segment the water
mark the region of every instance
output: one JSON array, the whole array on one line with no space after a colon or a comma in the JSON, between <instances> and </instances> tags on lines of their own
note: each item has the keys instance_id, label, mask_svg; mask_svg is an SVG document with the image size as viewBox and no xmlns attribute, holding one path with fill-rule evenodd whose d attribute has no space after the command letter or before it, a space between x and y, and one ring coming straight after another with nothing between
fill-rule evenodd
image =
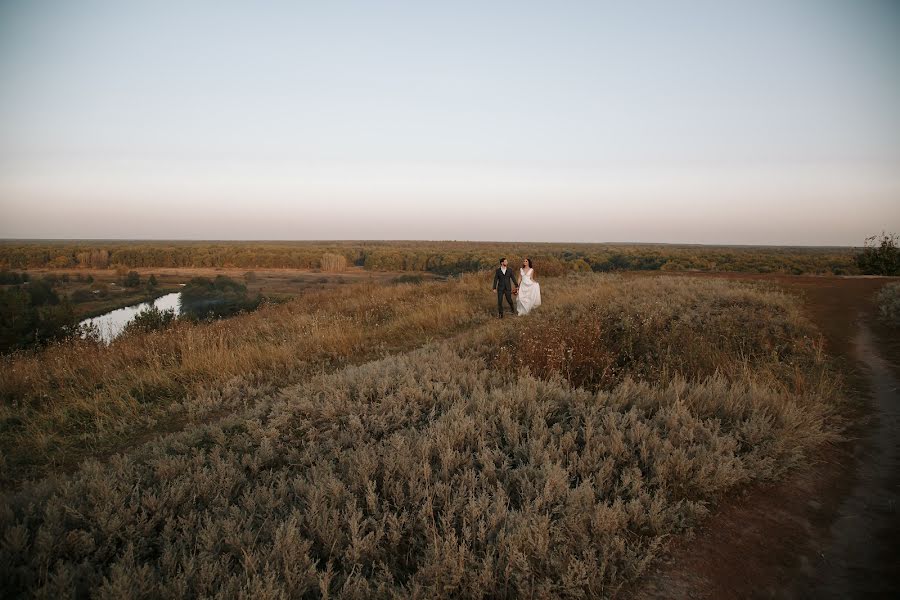
<instances>
[{"instance_id":1,"label":"water","mask_svg":"<svg viewBox=\"0 0 900 600\"><path fill-rule=\"evenodd\" d=\"M102 340L108 343L121 334L124 328L139 312L152 306L162 311L173 309L177 316L180 312L180 306L181 292L175 292L161 296L153 301L114 310L101 316L85 319L79 323L83 326L96 326Z\"/></svg>"}]
</instances>

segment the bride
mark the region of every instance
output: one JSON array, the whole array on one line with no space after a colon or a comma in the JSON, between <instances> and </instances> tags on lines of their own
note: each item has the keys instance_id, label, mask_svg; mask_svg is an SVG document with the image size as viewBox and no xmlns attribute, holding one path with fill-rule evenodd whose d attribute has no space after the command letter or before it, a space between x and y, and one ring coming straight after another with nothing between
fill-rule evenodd
<instances>
[{"instance_id":1,"label":"bride","mask_svg":"<svg viewBox=\"0 0 900 600\"><path fill-rule=\"evenodd\" d=\"M517 313L519 316L526 315L533 309L541 305L540 285L534 279L534 273L533 264L530 258L525 258L520 269L520 283L518 288L517 301Z\"/></svg>"}]
</instances>

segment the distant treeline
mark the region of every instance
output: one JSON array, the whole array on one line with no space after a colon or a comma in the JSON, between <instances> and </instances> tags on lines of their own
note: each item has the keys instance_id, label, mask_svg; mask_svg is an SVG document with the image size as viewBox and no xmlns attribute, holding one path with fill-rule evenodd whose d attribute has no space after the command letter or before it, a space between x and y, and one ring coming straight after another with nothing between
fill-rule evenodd
<instances>
[{"instance_id":1,"label":"distant treeline","mask_svg":"<svg viewBox=\"0 0 900 600\"><path fill-rule=\"evenodd\" d=\"M375 271L424 271L447 275L493 268L501 256L506 256L516 266L523 256L532 257L540 274L553 275L574 271L606 272L619 270L722 271L800 274L853 274L859 272L852 248L577 244L430 242L135 242L67 242L8 241L0 243L0 269L56 268L148 268L171 267L280 268L332 269L337 257L344 257L348 264Z\"/></svg>"}]
</instances>

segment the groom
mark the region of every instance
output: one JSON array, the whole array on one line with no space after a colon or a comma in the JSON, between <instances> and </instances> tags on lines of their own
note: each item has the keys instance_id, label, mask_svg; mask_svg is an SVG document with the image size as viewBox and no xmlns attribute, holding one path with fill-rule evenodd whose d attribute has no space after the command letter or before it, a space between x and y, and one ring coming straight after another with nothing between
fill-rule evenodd
<instances>
[{"instance_id":1,"label":"groom","mask_svg":"<svg viewBox=\"0 0 900 600\"><path fill-rule=\"evenodd\" d=\"M503 306L502 302L504 295L511 310L515 315L515 309L512 300L511 293L516 293L518 290L518 283L511 269L507 269L507 262L506 258L501 258L500 263L500 267L496 270L493 282L492 289L497 292L497 297L499 318L503 319Z\"/></svg>"}]
</instances>

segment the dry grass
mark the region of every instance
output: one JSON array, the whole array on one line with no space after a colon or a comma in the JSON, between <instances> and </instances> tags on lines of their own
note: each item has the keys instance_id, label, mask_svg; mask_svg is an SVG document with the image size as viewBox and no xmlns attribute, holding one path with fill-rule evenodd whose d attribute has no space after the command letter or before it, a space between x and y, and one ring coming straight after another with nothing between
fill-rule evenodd
<instances>
[{"instance_id":1,"label":"dry grass","mask_svg":"<svg viewBox=\"0 0 900 600\"><path fill-rule=\"evenodd\" d=\"M0 504L0 579L7 595L127 597L606 597L640 574L671 537L690 528L734 486L779 477L836 435L833 414L839 395L811 328L790 298L758 286L684 279L631 280L609 276L542 281L551 302L530 317L473 328L458 339L307 377L294 386L256 396L253 404L219 422L175 433L105 463L89 462L74 474L23 487ZM463 292L481 298L482 280L448 284L442 298ZM221 397L246 397L252 390L219 391ZM421 315L403 325L424 327Z\"/></svg>"},{"instance_id":2,"label":"dry grass","mask_svg":"<svg viewBox=\"0 0 900 600\"><path fill-rule=\"evenodd\" d=\"M572 385L607 389L627 376L653 382L665 382L677 375L697 382L718 373L730 381L749 379L801 394L814 381L832 384L822 348L822 340L794 298L763 284L737 284L725 280L664 277L654 279L609 277L585 294L580 285L572 285L572 298L563 298L521 327L501 331L486 347L485 359L498 368L527 369L541 378L557 372Z\"/></svg>"},{"instance_id":3,"label":"dry grass","mask_svg":"<svg viewBox=\"0 0 900 600\"><path fill-rule=\"evenodd\" d=\"M284 385L310 371L377 357L392 349L416 347L431 337L439 337L486 320L491 299L484 294L481 279L471 276L457 282L391 286L349 285L337 290L316 291L287 304L266 307L257 312L209 324L195 325L183 322L164 332L121 337L108 347L82 340L60 344L39 353L2 358L0 386L0 450L3 456L3 484L11 482L88 453L105 451L143 431L150 430L168 416L224 408L217 401L223 387L250 389Z\"/></svg>"}]
</instances>

